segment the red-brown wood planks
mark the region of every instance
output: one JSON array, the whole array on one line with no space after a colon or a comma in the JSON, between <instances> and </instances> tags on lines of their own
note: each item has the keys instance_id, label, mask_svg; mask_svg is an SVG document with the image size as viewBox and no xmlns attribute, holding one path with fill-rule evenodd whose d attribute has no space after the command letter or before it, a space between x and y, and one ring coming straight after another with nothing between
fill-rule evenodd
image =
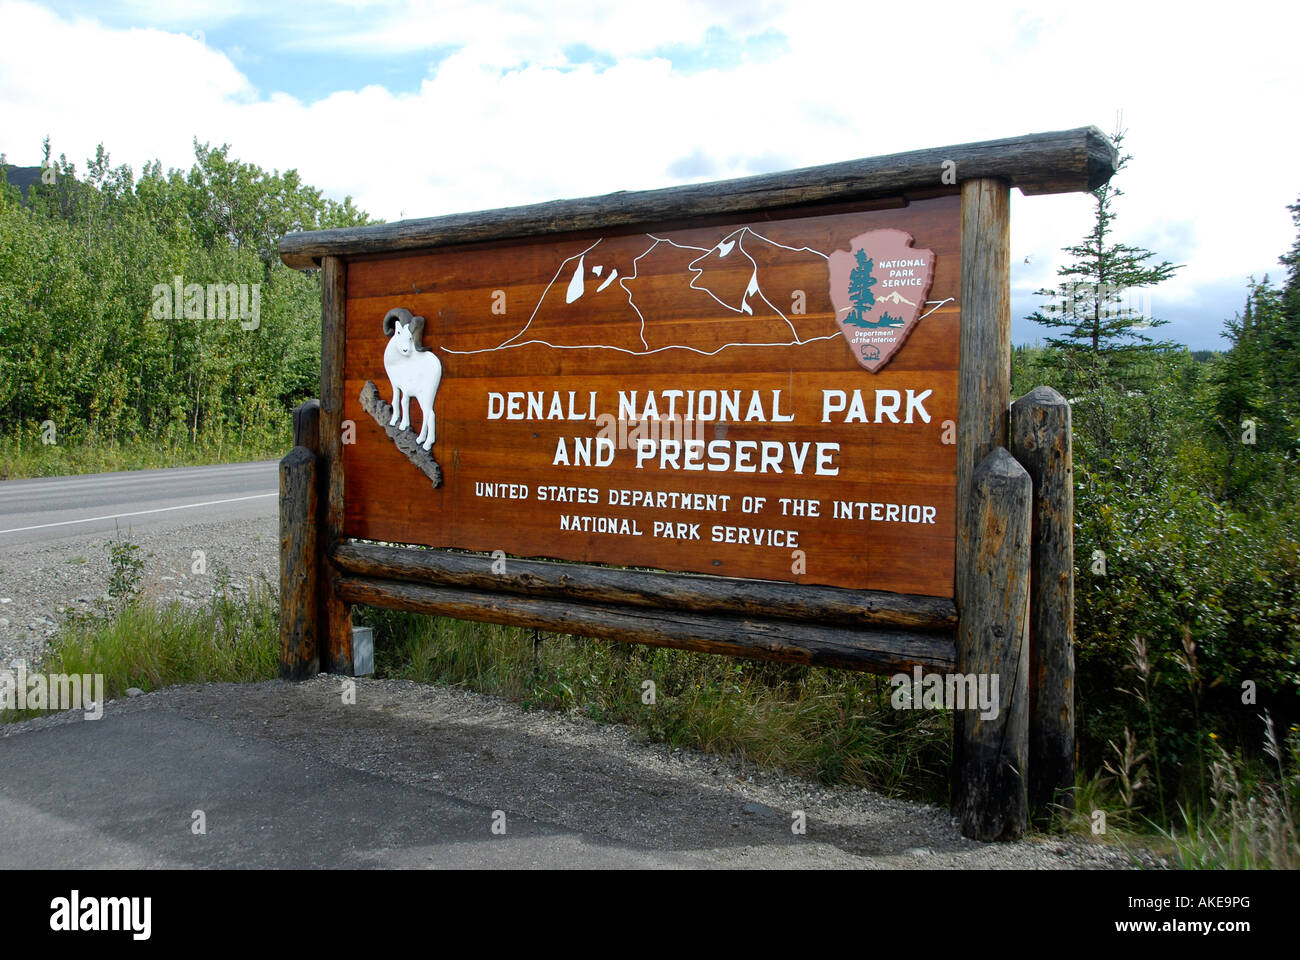
<instances>
[{"instance_id":1,"label":"red-brown wood planks","mask_svg":"<svg viewBox=\"0 0 1300 960\"><path fill-rule=\"evenodd\" d=\"M350 262L347 271L344 418L356 424L355 443L344 444L344 536L529 556L952 597L955 535L955 432L959 338L960 202L956 195L913 201L905 207L661 231L654 229L458 247ZM826 256L861 234L880 229L906 230L915 249L935 251L934 276L921 317L894 357L874 375L856 361L833 318ZM383 316L399 306L426 318L422 343L442 361L433 453L443 468L444 485L436 490L360 407L359 396L367 379L393 400L384 364ZM692 395L735 396L740 419L686 423L687 437L703 440L698 463L717 465L753 444L753 464L761 469L763 444L780 444L780 473L772 468L777 448L768 446L768 471L688 470L654 456L639 460L636 445L615 447L610 466L576 466L577 448L604 430L616 444L620 397L636 393L638 414L652 391L660 414L668 413L668 391L678 391L678 413ZM910 422L893 423L877 406L877 391L897 391L905 421L908 391L921 399ZM729 497L710 511L673 506L672 494ZM511 393L527 418L529 394L540 395L542 418L506 419ZM843 391L845 408L823 423L825 391ZM526 498L484 496L486 483L528 489ZM857 390L867 422L843 422ZM411 400L411 431L423 423L418 404ZM632 502L663 493L663 507ZM762 507L746 513L746 498L764 498ZM562 488L571 499L557 503L549 488ZM762 419L745 420L756 397ZM571 464L555 463L560 442ZM818 444L828 456L816 474ZM837 504L849 504L850 517L837 516ZM806 515L815 500L820 516Z\"/></svg>"}]
</instances>

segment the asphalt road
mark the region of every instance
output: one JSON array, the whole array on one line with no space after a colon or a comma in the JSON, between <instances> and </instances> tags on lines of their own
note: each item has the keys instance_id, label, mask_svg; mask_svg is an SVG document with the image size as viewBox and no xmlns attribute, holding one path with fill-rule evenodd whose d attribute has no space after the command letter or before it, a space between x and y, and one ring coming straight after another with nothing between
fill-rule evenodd
<instances>
[{"instance_id":1,"label":"asphalt road","mask_svg":"<svg viewBox=\"0 0 1300 960\"><path fill-rule=\"evenodd\" d=\"M127 529L153 531L179 529L200 522L275 516L277 511L278 473L276 461L17 480L0 482L0 547Z\"/></svg>"}]
</instances>

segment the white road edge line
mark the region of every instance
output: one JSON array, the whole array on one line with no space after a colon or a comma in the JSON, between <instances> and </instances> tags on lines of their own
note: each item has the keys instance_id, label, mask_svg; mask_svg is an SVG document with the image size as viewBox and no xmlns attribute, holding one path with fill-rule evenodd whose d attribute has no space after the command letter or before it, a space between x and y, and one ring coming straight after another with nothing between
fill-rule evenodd
<instances>
[{"instance_id":1,"label":"white road edge line","mask_svg":"<svg viewBox=\"0 0 1300 960\"><path fill-rule=\"evenodd\" d=\"M278 492L268 493L241 497L178 505L169 507L110 515L49 523L0 530L0 534L5 534L66 525L150 514L213 505L237 502L274 496L278 496Z\"/></svg>"}]
</instances>

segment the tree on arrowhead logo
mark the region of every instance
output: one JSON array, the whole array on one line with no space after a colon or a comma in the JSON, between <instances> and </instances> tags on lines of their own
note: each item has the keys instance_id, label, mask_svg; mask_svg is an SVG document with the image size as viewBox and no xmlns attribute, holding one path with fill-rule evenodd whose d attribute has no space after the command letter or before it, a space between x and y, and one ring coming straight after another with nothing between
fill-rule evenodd
<instances>
[{"instance_id":1,"label":"tree on arrowhead logo","mask_svg":"<svg viewBox=\"0 0 1300 960\"><path fill-rule=\"evenodd\" d=\"M829 257L830 293L836 320L857 363L875 373L888 362L910 334L922 312L933 277L935 258L933 251L912 249L912 235L897 229L879 229L852 238L848 250L834 250Z\"/></svg>"}]
</instances>

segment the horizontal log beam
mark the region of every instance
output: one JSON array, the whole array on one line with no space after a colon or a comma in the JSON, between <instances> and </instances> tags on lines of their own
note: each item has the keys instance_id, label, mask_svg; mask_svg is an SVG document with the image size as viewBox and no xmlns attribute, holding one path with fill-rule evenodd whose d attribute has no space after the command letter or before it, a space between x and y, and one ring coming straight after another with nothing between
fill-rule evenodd
<instances>
[{"instance_id":1,"label":"horizontal log beam","mask_svg":"<svg viewBox=\"0 0 1300 960\"><path fill-rule=\"evenodd\" d=\"M890 155L724 181L567 200L362 227L291 233L280 240L279 253L286 265L303 270L318 266L324 256L353 256L476 242L663 223L677 219L780 210L808 205L865 201L912 192L942 189L970 179L1000 179L1028 194L1088 191L1106 182L1115 170L1116 153L1104 133L1092 126Z\"/></svg>"},{"instance_id":2,"label":"horizontal log beam","mask_svg":"<svg viewBox=\"0 0 1300 960\"><path fill-rule=\"evenodd\" d=\"M333 586L341 601L482 622L499 623L617 641L694 650L707 653L883 673L907 672L917 664L930 671L951 672L955 663L954 641L930 635L897 631L859 631L781 621L726 617L632 606L595 606L559 600L343 575Z\"/></svg>"},{"instance_id":3,"label":"horizontal log beam","mask_svg":"<svg viewBox=\"0 0 1300 960\"><path fill-rule=\"evenodd\" d=\"M509 559L494 561L491 556L353 542L339 544L330 555L337 569L360 576L553 598L587 603L623 605L846 626L854 629L891 628L951 634L957 629L956 607L952 599L763 581L751 581L701 575L686 575L552 562Z\"/></svg>"}]
</instances>

